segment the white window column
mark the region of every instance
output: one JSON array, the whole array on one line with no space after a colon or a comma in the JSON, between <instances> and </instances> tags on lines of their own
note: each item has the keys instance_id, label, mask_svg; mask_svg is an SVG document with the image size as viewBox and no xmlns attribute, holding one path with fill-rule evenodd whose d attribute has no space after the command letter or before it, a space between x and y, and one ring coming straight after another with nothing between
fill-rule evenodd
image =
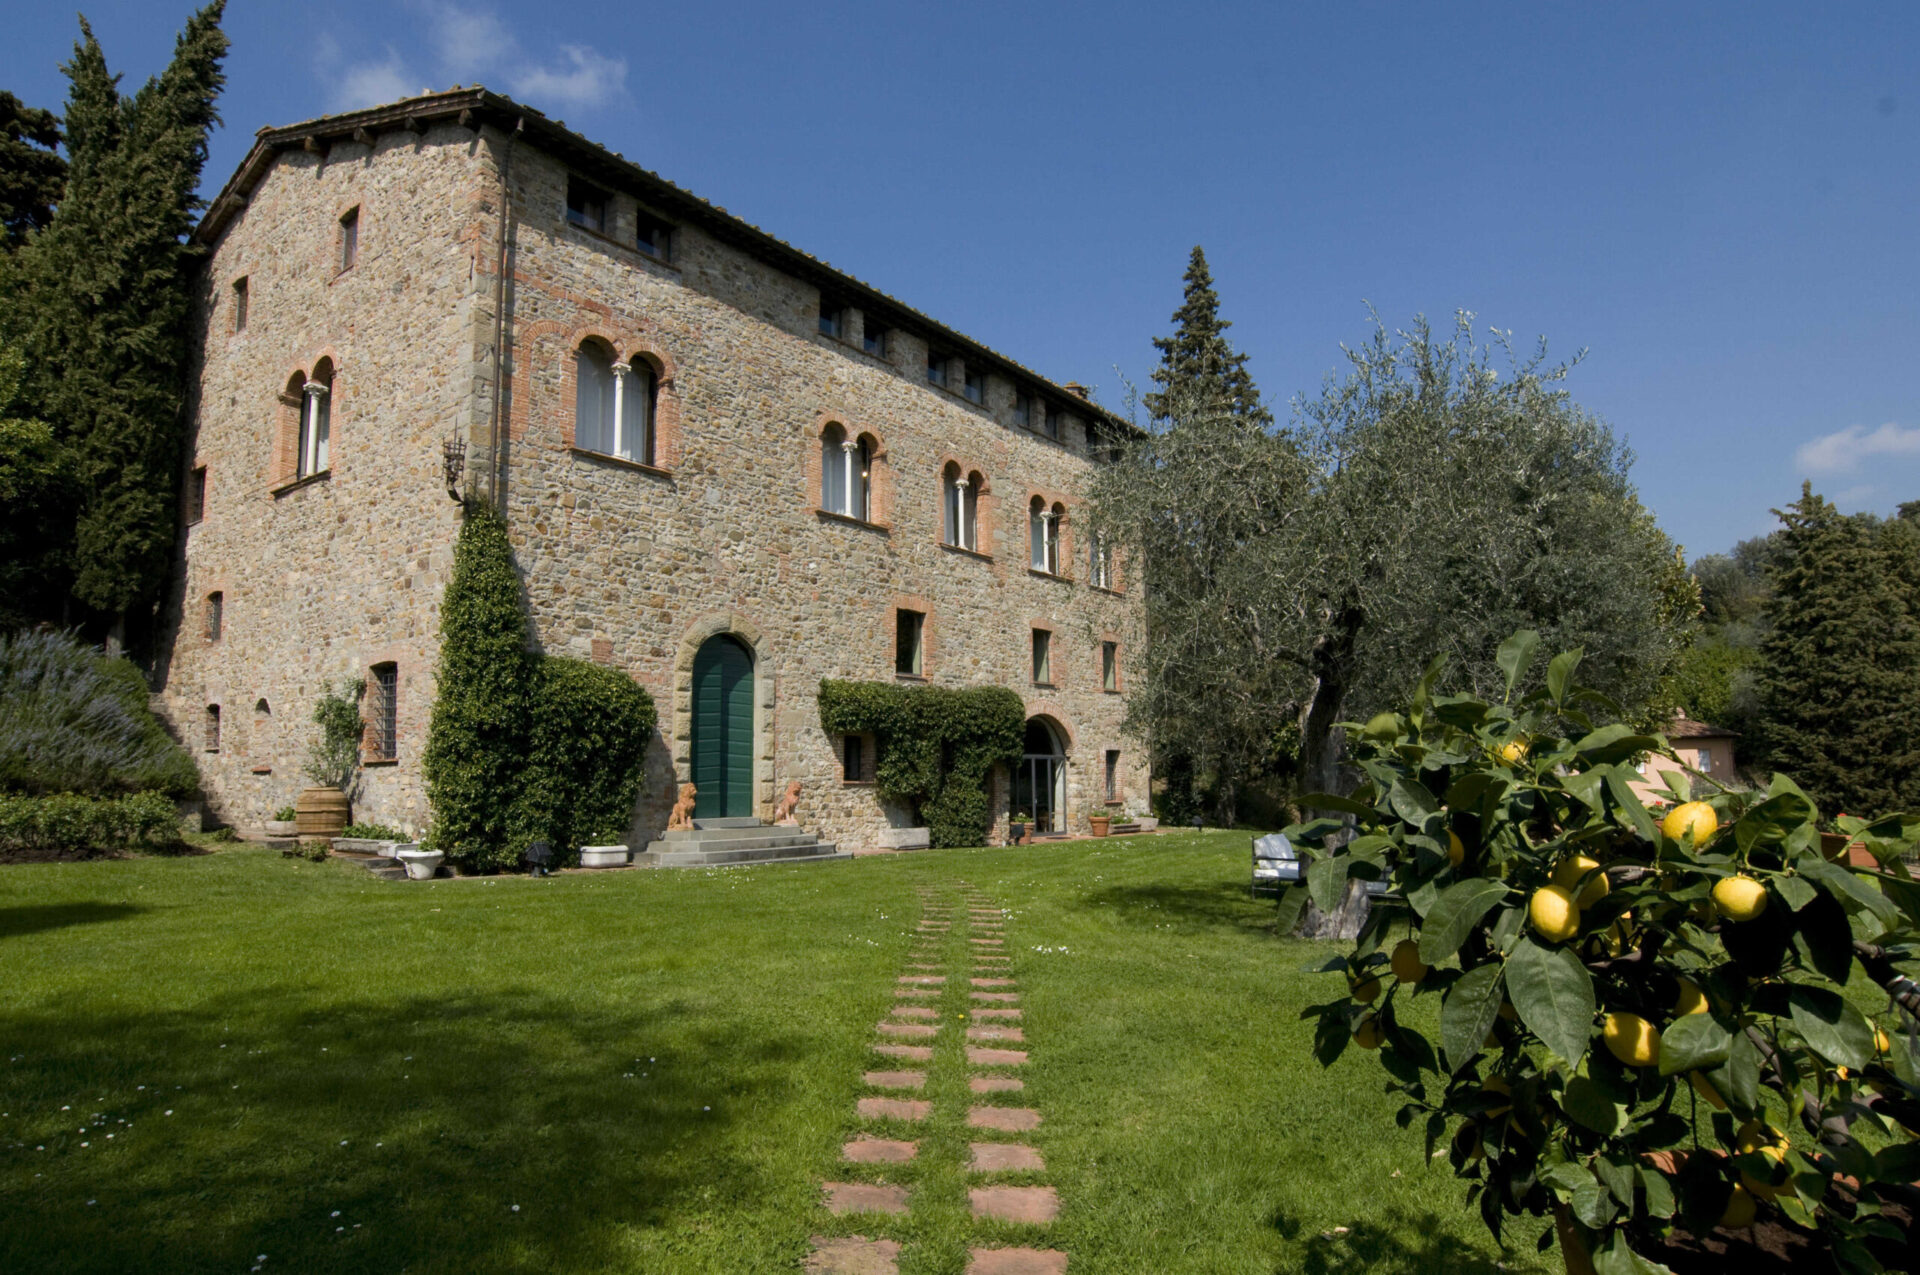
<instances>
[{"instance_id":1,"label":"white window column","mask_svg":"<svg viewBox=\"0 0 1920 1275\"><path fill-rule=\"evenodd\" d=\"M959 547L970 550L974 549L972 529L969 525L966 500L969 483L965 475L954 479L954 493L956 542Z\"/></svg>"},{"instance_id":2,"label":"white window column","mask_svg":"<svg viewBox=\"0 0 1920 1275\"><path fill-rule=\"evenodd\" d=\"M322 404L329 392L329 387L321 382L309 379L303 387L305 397L303 407L304 422L301 441L302 451L301 477L318 472L325 460L320 451L323 444L320 434Z\"/></svg>"},{"instance_id":3,"label":"white window column","mask_svg":"<svg viewBox=\"0 0 1920 1275\"><path fill-rule=\"evenodd\" d=\"M632 366L626 362L614 362L611 369L614 377L613 392L613 430L612 455L627 457L624 407L626 382Z\"/></svg>"},{"instance_id":4,"label":"white window column","mask_svg":"<svg viewBox=\"0 0 1920 1275\"><path fill-rule=\"evenodd\" d=\"M1054 511L1045 510L1040 513L1043 551L1043 570L1050 574L1059 574L1057 528L1056 523L1058 516Z\"/></svg>"},{"instance_id":5,"label":"white window column","mask_svg":"<svg viewBox=\"0 0 1920 1275\"><path fill-rule=\"evenodd\" d=\"M858 517L854 509L855 493L855 471L858 442L852 439L847 439L840 444L843 456L844 471L843 492L842 496L844 507L839 512L849 517Z\"/></svg>"}]
</instances>

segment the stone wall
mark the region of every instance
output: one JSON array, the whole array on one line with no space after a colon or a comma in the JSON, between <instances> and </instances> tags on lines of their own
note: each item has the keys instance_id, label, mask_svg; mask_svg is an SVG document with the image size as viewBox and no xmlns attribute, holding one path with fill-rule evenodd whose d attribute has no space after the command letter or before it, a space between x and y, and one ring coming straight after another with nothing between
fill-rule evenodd
<instances>
[{"instance_id":1,"label":"stone wall","mask_svg":"<svg viewBox=\"0 0 1920 1275\"><path fill-rule=\"evenodd\" d=\"M895 607L926 613L924 680L934 685L1007 685L1069 739L1068 812L1078 831L1100 798L1104 750L1120 749L1126 805L1144 811L1148 776L1139 744L1121 737L1122 696L1101 689L1100 641L1119 642L1122 672L1140 640L1137 596L1093 588L1074 513L1089 472L1087 421L1070 400L1059 442L1013 422L1016 392L1034 393L1034 426L1044 420L1043 386L988 376L983 404L928 383L925 340L896 329L879 358L861 349L864 315L849 311L842 339L818 332L819 291L692 225L679 225L666 263L631 247L636 203L615 191L604 235L565 223L566 169L540 149L516 145L503 492L538 648L622 667L654 695L662 717L631 839L657 836L688 760L690 669L701 640L730 631L751 647L757 668L755 811L765 818L788 779L802 780L801 824L845 845L866 845L909 813L885 808L869 785L843 783L835 742L821 732L814 695L822 677L892 680ZM207 275L196 457L209 471L206 517L187 534L173 640L161 663L162 701L182 737L194 742L206 704L223 706L222 751L201 756L216 814L247 826L294 798L313 702L325 684L393 659L401 675L399 760L366 770L355 817L423 829L426 815L419 765L431 699L437 617L459 515L441 484L441 441L457 430L470 441L469 482L484 491L491 403L498 174L505 136L448 125L310 152L284 151L215 246ZM659 441L648 466L573 449L575 350L588 338L657 373ZM284 387L323 356L335 363L331 474L288 485ZM872 445L874 496L870 523L820 512L820 433L833 423ZM950 463L985 476L978 553L943 546L941 471ZM1026 508L1033 495L1066 507L1060 577L1029 571ZM1031 631L1054 631L1053 686L1031 684ZM339 215L361 208L359 261L337 272ZM197 628L208 592L226 596L224 635L210 643ZM248 331L231 335L231 282L250 278ZM248 739L252 705L272 704L271 741ZM1004 827L1005 776L995 794ZM957 358L948 384L966 384Z\"/></svg>"}]
</instances>

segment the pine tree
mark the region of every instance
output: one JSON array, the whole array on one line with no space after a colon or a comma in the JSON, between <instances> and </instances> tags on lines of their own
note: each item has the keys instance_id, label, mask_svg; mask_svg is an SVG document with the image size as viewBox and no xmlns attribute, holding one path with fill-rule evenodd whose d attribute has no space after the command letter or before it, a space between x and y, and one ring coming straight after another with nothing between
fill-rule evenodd
<instances>
[{"instance_id":1,"label":"pine tree","mask_svg":"<svg viewBox=\"0 0 1920 1275\"><path fill-rule=\"evenodd\" d=\"M1804 485L1800 501L1781 512L1780 553L1771 565L1770 630L1762 645L1759 680L1765 751L1774 766L1794 775L1829 818L1841 812L1864 816L1920 808L1920 594L1920 559L1910 527L1861 516L1847 517Z\"/></svg>"},{"instance_id":2,"label":"pine tree","mask_svg":"<svg viewBox=\"0 0 1920 1275\"><path fill-rule=\"evenodd\" d=\"M71 596L115 630L148 614L164 589L175 539L184 445L191 271L199 250L185 242L200 204L196 196L228 43L220 27L224 0L215 0L188 21L167 70L126 99L85 19L73 59L63 67L71 83L65 119L69 164L65 191L50 223L18 251L8 286L18 299L9 323L29 356L28 400L35 415L49 422L76 478L77 498L71 510ZM61 590L47 602L58 611Z\"/></svg>"},{"instance_id":3,"label":"pine tree","mask_svg":"<svg viewBox=\"0 0 1920 1275\"><path fill-rule=\"evenodd\" d=\"M46 226L61 198L67 164L56 149L62 141L58 116L45 109L26 107L12 92L0 91L0 248L12 249L31 230Z\"/></svg>"},{"instance_id":4,"label":"pine tree","mask_svg":"<svg viewBox=\"0 0 1920 1275\"><path fill-rule=\"evenodd\" d=\"M1208 406L1223 407L1239 420L1265 428L1273 424L1272 414L1261 404L1259 392L1246 368L1247 355L1235 351L1224 335L1231 322L1219 318L1219 302L1202 248L1195 245L1184 278L1185 290L1182 304L1174 313L1174 336L1154 339L1153 344L1162 354L1162 363L1150 376L1161 389L1144 395L1145 407L1155 420L1202 414Z\"/></svg>"}]
</instances>

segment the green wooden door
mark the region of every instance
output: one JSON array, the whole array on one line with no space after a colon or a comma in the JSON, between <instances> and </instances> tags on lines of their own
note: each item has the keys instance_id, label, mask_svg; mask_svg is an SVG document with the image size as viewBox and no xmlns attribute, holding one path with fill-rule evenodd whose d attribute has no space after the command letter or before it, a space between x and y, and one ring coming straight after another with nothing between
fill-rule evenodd
<instances>
[{"instance_id":1,"label":"green wooden door","mask_svg":"<svg viewBox=\"0 0 1920 1275\"><path fill-rule=\"evenodd\" d=\"M722 634L708 640L697 653L694 667L692 727L692 782L697 786L696 818L741 817L752 815L753 666L746 648L736 639Z\"/></svg>"}]
</instances>

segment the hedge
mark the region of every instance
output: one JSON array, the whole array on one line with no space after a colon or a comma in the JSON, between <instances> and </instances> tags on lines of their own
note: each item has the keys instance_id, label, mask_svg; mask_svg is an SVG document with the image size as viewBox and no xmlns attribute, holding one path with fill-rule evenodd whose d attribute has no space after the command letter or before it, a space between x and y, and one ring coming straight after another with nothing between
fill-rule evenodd
<instances>
[{"instance_id":1,"label":"hedge","mask_svg":"<svg viewBox=\"0 0 1920 1275\"><path fill-rule=\"evenodd\" d=\"M175 801L164 793L146 792L122 797L106 798L70 793L43 795L0 794L0 851L44 851L84 853L125 849L155 849L180 841L179 817Z\"/></svg>"},{"instance_id":2,"label":"hedge","mask_svg":"<svg viewBox=\"0 0 1920 1275\"><path fill-rule=\"evenodd\" d=\"M909 803L928 829L932 846L941 847L984 845L991 819L985 782L994 763L1016 764L1023 752L1026 709L1017 693L1002 687L955 689L827 679L821 682L818 699L822 728L830 734L874 734L878 743L875 782L882 797Z\"/></svg>"},{"instance_id":3,"label":"hedge","mask_svg":"<svg viewBox=\"0 0 1920 1275\"><path fill-rule=\"evenodd\" d=\"M108 658L70 633L37 631L0 636L0 790L41 794L71 792L111 796L153 790L178 798L192 797L201 781L192 757L171 737L149 707L149 689L139 669L123 658Z\"/></svg>"},{"instance_id":4,"label":"hedge","mask_svg":"<svg viewBox=\"0 0 1920 1275\"><path fill-rule=\"evenodd\" d=\"M536 660L527 758L510 824L513 849L522 850L535 838L545 838L554 846L554 866L573 860L580 845L620 843L627 838L641 785L646 750L658 718L649 693L618 670L570 658L540 657Z\"/></svg>"}]
</instances>

